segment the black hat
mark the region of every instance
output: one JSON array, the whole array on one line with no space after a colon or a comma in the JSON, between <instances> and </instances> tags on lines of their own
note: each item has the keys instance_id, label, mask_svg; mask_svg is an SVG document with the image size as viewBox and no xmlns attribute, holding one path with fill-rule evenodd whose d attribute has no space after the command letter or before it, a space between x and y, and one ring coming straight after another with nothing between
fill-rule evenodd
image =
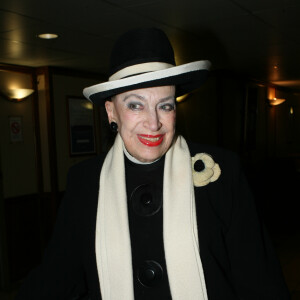
<instances>
[{"instance_id":1,"label":"black hat","mask_svg":"<svg viewBox=\"0 0 300 300\"><path fill-rule=\"evenodd\" d=\"M84 96L95 104L104 104L105 101L114 95L135 89L159 86L172 85L176 85L176 97L181 96L199 87L204 82L208 75L208 71L210 66L210 62L206 60L197 61L177 66L175 64L174 54L173 49L165 33L159 29L153 28L147 29L134 29L122 35L117 41L112 51L110 65L109 78L107 82L100 83L86 88L83 91Z\"/></svg>"}]
</instances>

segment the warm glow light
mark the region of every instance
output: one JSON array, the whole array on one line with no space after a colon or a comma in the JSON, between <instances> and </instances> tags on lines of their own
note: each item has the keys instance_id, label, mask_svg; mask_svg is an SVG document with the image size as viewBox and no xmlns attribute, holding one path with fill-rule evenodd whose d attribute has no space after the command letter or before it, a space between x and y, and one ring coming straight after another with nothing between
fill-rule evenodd
<instances>
[{"instance_id":1,"label":"warm glow light","mask_svg":"<svg viewBox=\"0 0 300 300\"><path fill-rule=\"evenodd\" d=\"M269 99L269 104L273 106L279 105L280 104L286 101L284 100L286 99L272 98L274 99Z\"/></svg>"},{"instance_id":2,"label":"warm glow light","mask_svg":"<svg viewBox=\"0 0 300 300\"><path fill-rule=\"evenodd\" d=\"M32 94L35 91L32 89L5 89L7 90L2 90L2 93L8 98L13 101L17 102L21 101Z\"/></svg>"},{"instance_id":3,"label":"warm glow light","mask_svg":"<svg viewBox=\"0 0 300 300\"><path fill-rule=\"evenodd\" d=\"M53 33L42 33L44 34L39 34L38 37L42 39L53 39L58 38L58 35Z\"/></svg>"},{"instance_id":4,"label":"warm glow light","mask_svg":"<svg viewBox=\"0 0 300 300\"><path fill-rule=\"evenodd\" d=\"M290 107L290 113L292 116L293 112L293 107Z\"/></svg>"},{"instance_id":5,"label":"warm glow light","mask_svg":"<svg viewBox=\"0 0 300 300\"><path fill-rule=\"evenodd\" d=\"M275 106L280 104L286 101L284 100L286 99L280 98L282 99L276 98L275 91L275 87L268 87L268 99L269 103L271 106Z\"/></svg>"},{"instance_id":6,"label":"warm glow light","mask_svg":"<svg viewBox=\"0 0 300 300\"><path fill-rule=\"evenodd\" d=\"M186 101L186 99L188 96L188 94L184 94L186 95L183 95L179 97L176 98L176 102L183 102L185 99Z\"/></svg>"},{"instance_id":7,"label":"warm glow light","mask_svg":"<svg viewBox=\"0 0 300 300\"><path fill-rule=\"evenodd\" d=\"M268 99L270 100L275 98L275 87L268 87Z\"/></svg>"},{"instance_id":8,"label":"warm glow light","mask_svg":"<svg viewBox=\"0 0 300 300\"><path fill-rule=\"evenodd\" d=\"M86 102L82 103L82 105L85 109L92 110L93 108L93 104L90 102Z\"/></svg>"}]
</instances>

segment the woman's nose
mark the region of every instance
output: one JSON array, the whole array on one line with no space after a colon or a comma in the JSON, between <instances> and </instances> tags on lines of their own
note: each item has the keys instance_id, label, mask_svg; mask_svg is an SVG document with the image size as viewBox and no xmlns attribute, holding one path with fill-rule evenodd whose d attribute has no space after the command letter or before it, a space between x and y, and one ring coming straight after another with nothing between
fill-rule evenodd
<instances>
[{"instance_id":1,"label":"woman's nose","mask_svg":"<svg viewBox=\"0 0 300 300\"><path fill-rule=\"evenodd\" d=\"M162 125L159 119L159 115L158 115L157 111L152 111L148 113L146 119L144 123L145 127L146 127L152 131L158 131L161 127Z\"/></svg>"}]
</instances>

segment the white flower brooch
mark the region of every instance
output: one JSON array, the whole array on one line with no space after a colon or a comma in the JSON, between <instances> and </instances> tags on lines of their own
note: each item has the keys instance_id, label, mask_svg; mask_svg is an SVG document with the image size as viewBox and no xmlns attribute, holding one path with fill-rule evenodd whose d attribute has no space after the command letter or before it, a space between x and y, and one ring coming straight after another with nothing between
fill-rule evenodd
<instances>
[{"instance_id":1,"label":"white flower brooch","mask_svg":"<svg viewBox=\"0 0 300 300\"><path fill-rule=\"evenodd\" d=\"M190 159L192 159L192 163L193 177L194 186L198 187L207 185L208 184L217 180L221 174L221 170L218 164L214 162L213 158L208 154L204 153L199 153L197 154Z\"/></svg>"}]
</instances>

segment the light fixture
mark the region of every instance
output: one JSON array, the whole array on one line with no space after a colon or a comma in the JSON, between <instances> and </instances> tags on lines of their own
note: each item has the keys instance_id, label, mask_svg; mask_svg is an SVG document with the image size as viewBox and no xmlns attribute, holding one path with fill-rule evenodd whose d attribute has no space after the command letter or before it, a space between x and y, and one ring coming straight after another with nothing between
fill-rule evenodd
<instances>
[{"instance_id":1,"label":"light fixture","mask_svg":"<svg viewBox=\"0 0 300 300\"><path fill-rule=\"evenodd\" d=\"M275 106L280 104L286 101L286 99L282 98L277 98L275 94L276 92L275 87L268 87L268 102L271 106Z\"/></svg>"},{"instance_id":2,"label":"light fixture","mask_svg":"<svg viewBox=\"0 0 300 300\"><path fill-rule=\"evenodd\" d=\"M282 99L276 98L272 98L274 99L269 99L269 103L271 106L275 106L280 104L286 101L286 99L280 98Z\"/></svg>"},{"instance_id":3,"label":"light fixture","mask_svg":"<svg viewBox=\"0 0 300 300\"><path fill-rule=\"evenodd\" d=\"M187 98L189 94L185 94L176 98L176 102L179 102L177 103L185 101Z\"/></svg>"},{"instance_id":4,"label":"light fixture","mask_svg":"<svg viewBox=\"0 0 300 300\"><path fill-rule=\"evenodd\" d=\"M88 110L92 110L93 108L93 104L91 102L87 101L86 100L83 104L82 102L82 107L83 107Z\"/></svg>"},{"instance_id":5,"label":"light fixture","mask_svg":"<svg viewBox=\"0 0 300 300\"><path fill-rule=\"evenodd\" d=\"M14 88L16 89L2 89L1 92L2 95L9 100L13 102L20 102L24 100L34 92L34 90L32 89Z\"/></svg>"},{"instance_id":6,"label":"light fixture","mask_svg":"<svg viewBox=\"0 0 300 300\"><path fill-rule=\"evenodd\" d=\"M39 34L38 37L42 39L53 39L58 38L58 35L54 33L41 33L43 34Z\"/></svg>"}]
</instances>

